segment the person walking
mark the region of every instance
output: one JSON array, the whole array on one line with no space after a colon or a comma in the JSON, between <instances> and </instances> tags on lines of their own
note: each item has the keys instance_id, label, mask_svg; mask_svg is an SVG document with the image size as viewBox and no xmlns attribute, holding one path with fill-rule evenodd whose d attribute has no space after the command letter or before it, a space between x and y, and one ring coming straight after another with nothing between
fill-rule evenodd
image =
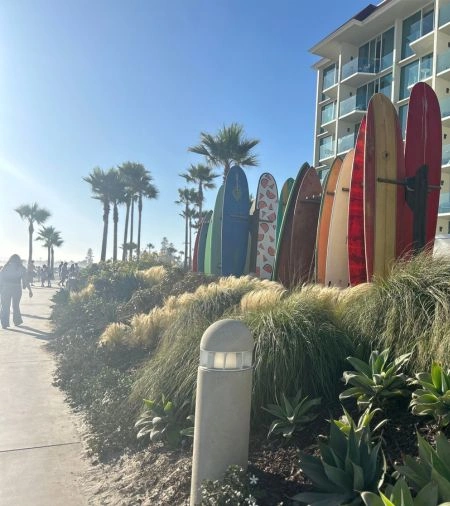
<instances>
[{"instance_id":1,"label":"person walking","mask_svg":"<svg viewBox=\"0 0 450 506\"><path fill-rule=\"evenodd\" d=\"M0 301L1 305L0 312L0 317L2 328L5 329L10 326L10 312L12 303L13 315L13 321L16 326L21 325L23 322L19 306L22 295L22 288L28 288L29 294L29 298L33 296L27 273L27 269L23 266L19 255L13 254L0 272Z\"/></svg>"}]
</instances>

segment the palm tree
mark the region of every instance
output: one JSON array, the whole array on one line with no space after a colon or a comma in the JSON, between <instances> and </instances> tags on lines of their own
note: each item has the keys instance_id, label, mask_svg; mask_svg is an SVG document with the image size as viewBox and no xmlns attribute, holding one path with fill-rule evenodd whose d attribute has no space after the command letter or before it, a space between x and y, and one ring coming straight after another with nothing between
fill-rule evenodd
<instances>
[{"instance_id":1,"label":"palm tree","mask_svg":"<svg viewBox=\"0 0 450 506\"><path fill-rule=\"evenodd\" d=\"M36 240L44 241L43 246L47 248L48 252L48 259L47 264L49 267L51 273L53 273L54 267L54 247L60 247L63 243L60 232L55 230L54 226L50 226L46 227L43 227L40 229Z\"/></svg>"},{"instance_id":2,"label":"palm tree","mask_svg":"<svg viewBox=\"0 0 450 506\"><path fill-rule=\"evenodd\" d=\"M127 212L125 228L124 244L128 243L128 219L130 219L130 238L129 242L133 242L134 210L134 202L138 202L138 227L137 250L137 257L139 260L140 254L141 229L143 198L153 199L158 197L158 191L155 185L152 184L153 179L149 171L142 164L133 162L126 162L118 168L122 173L127 188L126 197ZM124 249L123 261L126 259L126 253ZM131 256L132 251L129 252Z\"/></svg>"},{"instance_id":3,"label":"palm tree","mask_svg":"<svg viewBox=\"0 0 450 506\"><path fill-rule=\"evenodd\" d=\"M187 172L179 175L187 181L198 185L198 203L199 215L202 216L202 208L204 200L203 189L214 189L216 186L213 180L220 175L214 173L211 168L203 164L198 163L197 165L191 164Z\"/></svg>"},{"instance_id":4,"label":"palm tree","mask_svg":"<svg viewBox=\"0 0 450 506\"><path fill-rule=\"evenodd\" d=\"M125 203L127 198L127 192L126 183L119 170L115 169L111 169L110 180L110 200L113 205L113 222L114 226L113 235L113 262L117 262L118 236L118 223L119 219L118 206L121 203Z\"/></svg>"},{"instance_id":5,"label":"palm tree","mask_svg":"<svg viewBox=\"0 0 450 506\"><path fill-rule=\"evenodd\" d=\"M107 173L98 167L95 167L89 176L82 179L90 184L94 199L100 200L103 206L103 229L101 253L101 261L106 261L106 253L108 233L108 227L110 208L112 189L113 183L115 179L115 169L109 169Z\"/></svg>"},{"instance_id":6,"label":"palm tree","mask_svg":"<svg viewBox=\"0 0 450 506\"><path fill-rule=\"evenodd\" d=\"M233 163L240 165L242 167L258 166L257 156L250 152L260 141L256 139L245 139L243 126L233 122L229 127L224 126L215 136L204 132L200 133L200 144L188 148L188 151L205 156L208 164L214 167L220 166L224 166L224 179Z\"/></svg>"},{"instance_id":7,"label":"palm tree","mask_svg":"<svg viewBox=\"0 0 450 506\"><path fill-rule=\"evenodd\" d=\"M36 202L30 205L24 204L15 209L22 219L28 221L29 245L28 264L32 263L33 243L34 223L39 225L45 222L51 214L49 211L44 208L40 208Z\"/></svg>"},{"instance_id":8,"label":"palm tree","mask_svg":"<svg viewBox=\"0 0 450 506\"><path fill-rule=\"evenodd\" d=\"M186 271L188 267L188 263L190 263L190 256L188 255L189 237L189 225L191 217L191 212L190 205L198 200L198 194L194 189L186 188L178 189L179 196L179 200L175 201L176 204L181 204L185 206L185 208L180 215L185 219L185 245L184 264L184 268Z\"/></svg>"}]
</instances>

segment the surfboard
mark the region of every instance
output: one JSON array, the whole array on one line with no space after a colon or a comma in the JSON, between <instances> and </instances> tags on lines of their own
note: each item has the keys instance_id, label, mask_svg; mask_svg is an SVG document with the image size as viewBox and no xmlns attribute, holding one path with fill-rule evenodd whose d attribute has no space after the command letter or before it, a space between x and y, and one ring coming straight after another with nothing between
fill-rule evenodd
<instances>
[{"instance_id":1,"label":"surfboard","mask_svg":"<svg viewBox=\"0 0 450 506\"><path fill-rule=\"evenodd\" d=\"M403 143L399 121L396 111L392 103L385 95L380 93L373 95L369 103L367 115L365 160L364 167L364 225L367 280L372 280L373 276L384 277L388 274L395 260L401 255L403 247L402 233L404 233L402 219L402 213L398 211L405 199L403 186L391 183L394 181L403 181L405 177Z\"/></svg>"},{"instance_id":2,"label":"surfboard","mask_svg":"<svg viewBox=\"0 0 450 506\"><path fill-rule=\"evenodd\" d=\"M198 251L200 234L200 230L198 230L196 236L196 238L194 244L194 249L192 261L192 271L194 272L198 272Z\"/></svg>"},{"instance_id":3,"label":"surfboard","mask_svg":"<svg viewBox=\"0 0 450 506\"><path fill-rule=\"evenodd\" d=\"M288 178L284 183L281 190L279 197L277 215L276 243L278 244L279 239L280 235L282 222L287 204L292 187L294 183L294 178Z\"/></svg>"},{"instance_id":4,"label":"surfboard","mask_svg":"<svg viewBox=\"0 0 450 506\"><path fill-rule=\"evenodd\" d=\"M221 241L222 219L223 207L224 185L221 185L218 191L212 216L209 226L207 236L205 254L205 273L216 275L221 275Z\"/></svg>"},{"instance_id":5,"label":"surfboard","mask_svg":"<svg viewBox=\"0 0 450 506\"><path fill-rule=\"evenodd\" d=\"M258 221L258 215L256 211L256 199L253 199L250 204L249 217L249 229L248 236L247 249L246 262L244 272L245 274L254 273L256 269L256 245L257 241Z\"/></svg>"},{"instance_id":6,"label":"surfboard","mask_svg":"<svg viewBox=\"0 0 450 506\"><path fill-rule=\"evenodd\" d=\"M360 125L356 141L350 188L349 203L348 226L348 250L349 272L350 284L353 286L367 282L367 278L365 254L364 223L364 192L363 187L366 132L366 116L364 116Z\"/></svg>"},{"instance_id":7,"label":"surfboard","mask_svg":"<svg viewBox=\"0 0 450 506\"><path fill-rule=\"evenodd\" d=\"M278 192L276 182L273 176L268 173L263 173L260 177L257 190L256 207L259 213L256 254L256 260L255 271L257 276L262 279L270 279L273 271L273 265L275 261L276 247L276 232L278 205Z\"/></svg>"},{"instance_id":8,"label":"surfboard","mask_svg":"<svg viewBox=\"0 0 450 506\"><path fill-rule=\"evenodd\" d=\"M292 233L292 226L295 206L300 185L303 178L307 171L310 167L308 163L303 163L291 188L284 212L279 235L272 279L281 283L288 288L291 284L290 262Z\"/></svg>"},{"instance_id":9,"label":"surfboard","mask_svg":"<svg viewBox=\"0 0 450 506\"><path fill-rule=\"evenodd\" d=\"M292 222L290 264L289 268L290 274L290 286L311 282L314 276L314 258L318 219L319 215L322 189L319 176L315 168L308 167L300 183L295 205Z\"/></svg>"},{"instance_id":10,"label":"surfboard","mask_svg":"<svg viewBox=\"0 0 450 506\"><path fill-rule=\"evenodd\" d=\"M425 218L425 240L427 247L432 250L436 232L439 203L439 190L441 179L442 147L442 126L439 102L433 89L425 83L419 82L413 86L410 97L407 120L405 150L405 165L406 177L414 177L418 169L424 165L428 166L428 185L433 187L428 192L426 201ZM413 211L405 205L404 216L404 224L406 231L405 248L410 250L413 239Z\"/></svg>"},{"instance_id":11,"label":"surfboard","mask_svg":"<svg viewBox=\"0 0 450 506\"><path fill-rule=\"evenodd\" d=\"M238 166L233 166L228 173L224 184L223 205L222 234L221 249L222 264L221 267L222 275L227 276L231 275L240 276L244 273L247 251L249 227L249 210L250 204L247 178L243 170Z\"/></svg>"},{"instance_id":12,"label":"surfboard","mask_svg":"<svg viewBox=\"0 0 450 506\"><path fill-rule=\"evenodd\" d=\"M205 215L201 225L199 232L198 258L197 263L197 272L204 272L205 266L205 255L207 235L212 214L212 210Z\"/></svg>"},{"instance_id":13,"label":"surfboard","mask_svg":"<svg viewBox=\"0 0 450 506\"><path fill-rule=\"evenodd\" d=\"M317 283L325 284L325 270L328 246L329 231L331 216L335 194L335 190L342 164L342 157L337 157L333 162L327 175L324 182L323 191L318 224L316 242L316 274L315 278Z\"/></svg>"},{"instance_id":14,"label":"surfboard","mask_svg":"<svg viewBox=\"0 0 450 506\"><path fill-rule=\"evenodd\" d=\"M348 218L350 185L355 152L353 148L346 154L342 164L335 188L335 193L330 222L325 271L325 282L326 286L335 286L344 288L348 287L350 282L349 277L348 248L347 242L348 226Z\"/></svg>"}]
</instances>

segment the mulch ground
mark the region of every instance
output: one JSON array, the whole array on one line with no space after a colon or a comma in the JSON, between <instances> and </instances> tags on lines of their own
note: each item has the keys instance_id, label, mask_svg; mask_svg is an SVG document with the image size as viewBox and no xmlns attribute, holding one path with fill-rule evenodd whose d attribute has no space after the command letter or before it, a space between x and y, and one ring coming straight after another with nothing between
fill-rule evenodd
<instances>
[{"instance_id":1,"label":"mulch ground","mask_svg":"<svg viewBox=\"0 0 450 506\"><path fill-rule=\"evenodd\" d=\"M184 506L189 504L192 447L176 450L169 450L159 443L137 453L124 455L113 463L94 465L88 476L89 491L94 505ZM300 469L298 456L300 451L310 454L317 454L317 439L319 435L327 435L329 431L329 418L338 418L341 414L340 407L336 406L323 411L317 419L306 429L299 433L288 444L282 445L279 441L267 440L265 432L252 433L249 451L249 472L257 477L258 506L294 505L290 498L297 493L310 489L310 485ZM388 421L383 430L383 448L388 466L388 476L394 465L401 463L403 454L417 455L417 431L430 442L434 441L437 428L430 420L411 415L407 408L407 402L396 401L386 412ZM351 404L347 407L356 419L357 412Z\"/></svg>"}]
</instances>

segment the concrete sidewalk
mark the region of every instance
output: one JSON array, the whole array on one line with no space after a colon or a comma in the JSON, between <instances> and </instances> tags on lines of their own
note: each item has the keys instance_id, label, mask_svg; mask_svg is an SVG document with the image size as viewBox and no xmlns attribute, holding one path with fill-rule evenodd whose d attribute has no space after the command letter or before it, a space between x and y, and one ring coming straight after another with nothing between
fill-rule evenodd
<instances>
[{"instance_id":1,"label":"concrete sidewalk","mask_svg":"<svg viewBox=\"0 0 450 506\"><path fill-rule=\"evenodd\" d=\"M82 460L80 438L75 427L73 418L61 392L52 385L54 365L53 357L45 350L45 344L51 336L51 329L48 317L50 313L50 298L56 292L55 288L33 287L34 298L30 299L24 289L21 305L24 321L23 326L0 330L0 506L83 506L89 504L81 489L81 476L87 469L87 464Z\"/></svg>"}]
</instances>

